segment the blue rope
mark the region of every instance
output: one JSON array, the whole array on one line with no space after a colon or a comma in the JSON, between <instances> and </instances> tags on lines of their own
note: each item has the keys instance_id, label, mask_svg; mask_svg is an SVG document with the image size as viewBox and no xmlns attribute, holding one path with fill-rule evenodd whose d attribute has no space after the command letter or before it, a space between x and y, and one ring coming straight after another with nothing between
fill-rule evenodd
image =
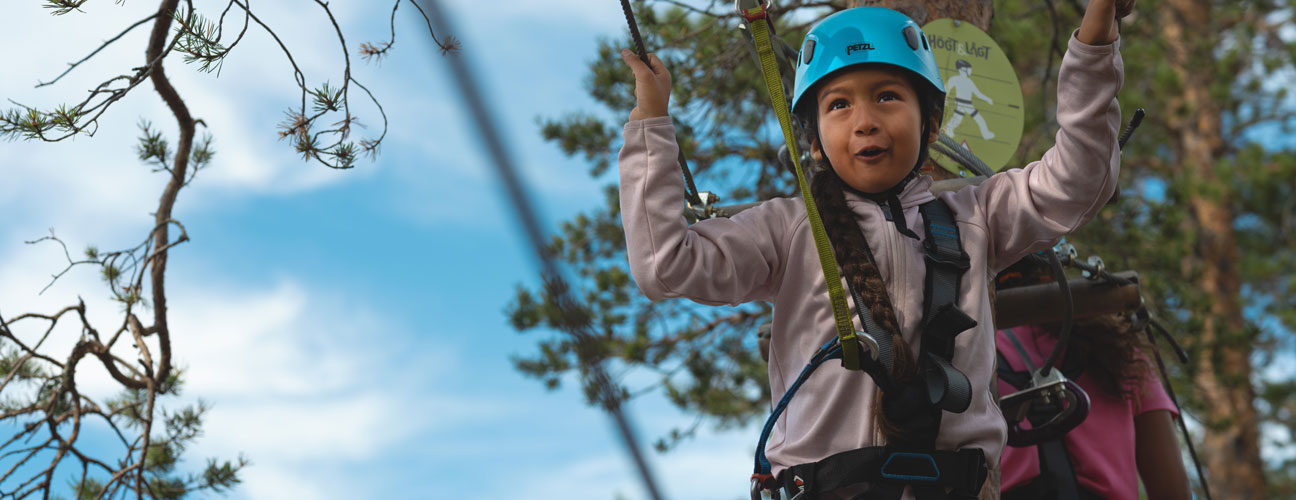
<instances>
[{"instance_id":1,"label":"blue rope","mask_svg":"<svg viewBox=\"0 0 1296 500\"><path fill-rule=\"evenodd\" d=\"M786 391L765 423L758 441L755 464L755 473L760 474L769 474L772 467L766 456L765 450L768 439L779 417L790 402L795 393L818 367L826 361L841 358L842 352L838 339L834 338L819 349L799 375L796 380Z\"/></svg>"}]
</instances>

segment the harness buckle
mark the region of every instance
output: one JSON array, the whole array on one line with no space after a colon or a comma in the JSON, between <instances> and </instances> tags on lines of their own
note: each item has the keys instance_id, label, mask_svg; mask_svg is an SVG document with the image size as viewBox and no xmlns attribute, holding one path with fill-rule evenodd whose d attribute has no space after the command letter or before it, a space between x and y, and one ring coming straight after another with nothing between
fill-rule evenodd
<instances>
[{"instance_id":1,"label":"harness buckle","mask_svg":"<svg viewBox=\"0 0 1296 500\"><path fill-rule=\"evenodd\" d=\"M894 480L910 482L920 481L925 482L934 482L940 479L941 471L935 460L930 454L910 452L893 452L887 458L880 470L880 475L884 478ZM890 470L894 466L897 470Z\"/></svg>"}]
</instances>

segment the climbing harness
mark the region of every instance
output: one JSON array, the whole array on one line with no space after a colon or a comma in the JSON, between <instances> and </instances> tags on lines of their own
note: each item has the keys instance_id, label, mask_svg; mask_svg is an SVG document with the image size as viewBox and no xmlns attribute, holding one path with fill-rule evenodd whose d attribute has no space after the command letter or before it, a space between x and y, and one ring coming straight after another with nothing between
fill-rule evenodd
<instances>
[{"instance_id":1,"label":"climbing harness","mask_svg":"<svg viewBox=\"0 0 1296 500\"><path fill-rule=\"evenodd\" d=\"M886 393L882 408L906 429L894 443L839 453L817 462L790 466L780 484L764 451L772 430L798 390L824 361L841 358L844 349L837 338L822 346L783 395L763 427L757 446L751 493L753 499L759 498L761 490L769 489L776 499L781 485L794 498L809 498L851 484L867 483L886 498L898 498L906 484L913 487L919 499L946 498L945 488L953 488L952 496L974 498L986 476L985 456L980 449L935 450L935 441L943 411L964 412L971 404L972 388L966 376L951 365L955 337L977 323L955 306L962 275L969 267L969 258L962 250L954 217L943 200L937 199L919 206L926 223L925 249L928 278L924 292L924 324L919 355L923 368L920 374L904 385L891 379L891 334L877 326L854 287L847 285L857 305L856 312L868 331L856 333L858 341L867 345L863 368Z\"/></svg>"}]
</instances>

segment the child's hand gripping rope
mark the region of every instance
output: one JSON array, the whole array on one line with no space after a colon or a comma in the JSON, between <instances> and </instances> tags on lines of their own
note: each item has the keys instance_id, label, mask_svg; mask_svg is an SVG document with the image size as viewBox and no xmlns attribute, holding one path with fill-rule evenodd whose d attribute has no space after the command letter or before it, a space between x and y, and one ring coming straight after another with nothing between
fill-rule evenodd
<instances>
[{"instance_id":1,"label":"child's hand gripping rope","mask_svg":"<svg viewBox=\"0 0 1296 500\"><path fill-rule=\"evenodd\" d=\"M629 120L633 121L664 116L668 116L668 104L671 92L672 78L669 72L655 54L647 54L652 67L647 66L629 49L621 51L622 58L632 71L636 79L635 92L637 105L630 113Z\"/></svg>"}]
</instances>

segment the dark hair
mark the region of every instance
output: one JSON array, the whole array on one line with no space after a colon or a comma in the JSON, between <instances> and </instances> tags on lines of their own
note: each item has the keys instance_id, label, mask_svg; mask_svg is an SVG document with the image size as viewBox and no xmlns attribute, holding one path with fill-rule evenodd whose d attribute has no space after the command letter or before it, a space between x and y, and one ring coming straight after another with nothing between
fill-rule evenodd
<instances>
[{"instance_id":1,"label":"dark hair","mask_svg":"<svg viewBox=\"0 0 1296 500\"><path fill-rule=\"evenodd\" d=\"M1067 350L1066 358L1081 360L1085 373L1092 374L1100 389L1106 394L1114 397L1133 398L1141 394L1144 380L1151 368L1144 352L1153 348L1140 334L1129 319L1119 315L1109 315L1075 321ZM1052 275L1043 259L1030 255L1001 272L996 278L996 289L1000 290L1024 286L1053 283ZM1056 338L1060 333L1061 327L1059 323L1040 325L1047 334Z\"/></svg>"},{"instance_id":2,"label":"dark hair","mask_svg":"<svg viewBox=\"0 0 1296 500\"><path fill-rule=\"evenodd\" d=\"M956 69L960 70L966 68L971 70L971 65L967 60L960 59L955 62Z\"/></svg>"},{"instance_id":3,"label":"dark hair","mask_svg":"<svg viewBox=\"0 0 1296 500\"><path fill-rule=\"evenodd\" d=\"M849 188L826 161L821 162L812 160L813 170L817 170L811 184L811 191L817 205L842 275L859 294L864 304L857 304L857 308L867 306L876 323L886 332L869 332L875 335L891 335L893 347L892 377L900 385L914 377L918 373L917 359L904 338L886 289L886 285L873 261L869 245L852 211L845 204L845 190ZM906 72L907 81L919 96L919 106L923 122L919 156L915 170L925 162L928 156L926 137L931 129L939 126L944 99L928 82ZM882 389L873 403L875 410L875 423L889 442L896 440L902 427L889 419L882 410ZM817 107L816 102L814 106L803 106L798 110L806 139L812 143L818 140ZM817 95L817 88L809 91Z\"/></svg>"}]
</instances>

